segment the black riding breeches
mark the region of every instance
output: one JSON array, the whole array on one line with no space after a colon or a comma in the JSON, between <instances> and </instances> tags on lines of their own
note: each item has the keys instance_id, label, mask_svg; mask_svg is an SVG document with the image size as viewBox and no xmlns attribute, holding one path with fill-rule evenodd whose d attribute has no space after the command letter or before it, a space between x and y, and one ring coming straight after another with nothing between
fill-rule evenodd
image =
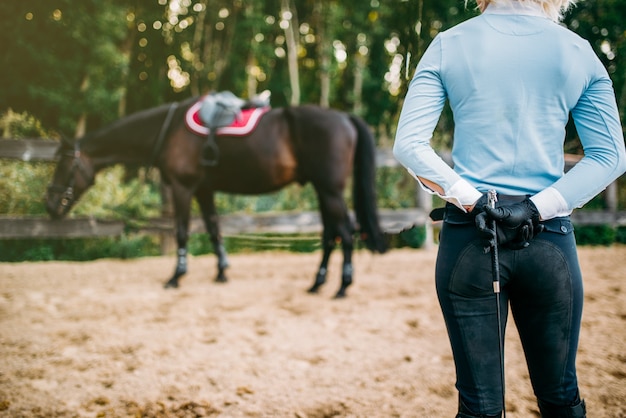
<instances>
[{"instance_id":1,"label":"black riding breeches","mask_svg":"<svg viewBox=\"0 0 626 418\"><path fill-rule=\"evenodd\" d=\"M520 250L499 248L501 294L500 299L502 336L505 330L509 306L523 347L533 389L538 400L554 405L569 405L578 395L575 361L582 315L583 288L572 225L566 216L545 222L546 230L533 239L528 247ZM442 225L436 268L436 286L454 356L459 396L464 405L475 414L498 415L503 408L496 295L492 285L491 253L485 252L474 223L461 216L451 216ZM455 209L446 209L452 214Z\"/></svg>"}]
</instances>

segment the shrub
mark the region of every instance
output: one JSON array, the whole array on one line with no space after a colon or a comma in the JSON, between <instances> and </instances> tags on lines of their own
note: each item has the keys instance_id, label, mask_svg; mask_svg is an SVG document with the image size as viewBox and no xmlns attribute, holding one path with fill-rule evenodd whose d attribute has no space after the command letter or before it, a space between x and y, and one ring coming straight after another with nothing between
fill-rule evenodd
<instances>
[{"instance_id":1,"label":"shrub","mask_svg":"<svg viewBox=\"0 0 626 418\"><path fill-rule=\"evenodd\" d=\"M413 226L403 230L396 234L392 234L388 235L389 243L389 247L391 250L395 248L403 248L407 247L412 248L421 248L424 244L426 237L426 230L425 226Z\"/></svg>"},{"instance_id":2,"label":"shrub","mask_svg":"<svg viewBox=\"0 0 626 418\"><path fill-rule=\"evenodd\" d=\"M576 240L578 245L601 245L608 246L612 244L616 241L616 228L609 225L585 225L575 227Z\"/></svg>"},{"instance_id":3,"label":"shrub","mask_svg":"<svg viewBox=\"0 0 626 418\"><path fill-rule=\"evenodd\" d=\"M45 261L55 260L78 261L89 261L101 258L114 258L125 259L159 255L160 251L158 240L154 236L142 235L125 235L119 237L105 238L47 239L28 239L0 240L0 262Z\"/></svg>"},{"instance_id":4,"label":"shrub","mask_svg":"<svg viewBox=\"0 0 626 418\"><path fill-rule=\"evenodd\" d=\"M6 113L0 116L0 136L7 138L29 138L52 137L45 130L39 120L26 112L18 113L14 112L12 109L8 109Z\"/></svg>"},{"instance_id":5,"label":"shrub","mask_svg":"<svg viewBox=\"0 0 626 418\"><path fill-rule=\"evenodd\" d=\"M615 238L615 242L621 244L626 244L626 227L619 227L616 229Z\"/></svg>"}]
</instances>

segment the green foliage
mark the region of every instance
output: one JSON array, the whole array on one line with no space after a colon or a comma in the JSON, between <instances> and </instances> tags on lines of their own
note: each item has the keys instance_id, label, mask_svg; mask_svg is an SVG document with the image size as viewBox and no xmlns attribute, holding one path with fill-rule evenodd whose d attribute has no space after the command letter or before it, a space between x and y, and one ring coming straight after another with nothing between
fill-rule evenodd
<instances>
[{"instance_id":1,"label":"green foliage","mask_svg":"<svg viewBox=\"0 0 626 418\"><path fill-rule=\"evenodd\" d=\"M123 2L103 2L92 0L76 2L69 0L34 0L26 2L6 1L0 3L0 15L6 17L3 21L5 33L10 34L3 43L4 48L0 63L0 112L11 106L18 111L28 110L47 126L68 134L73 132L81 113L98 123L111 120L118 116L118 104L123 92L125 72L127 68L127 56L119 50L126 36L127 11L132 6Z\"/></svg>"},{"instance_id":2,"label":"green foliage","mask_svg":"<svg viewBox=\"0 0 626 418\"><path fill-rule=\"evenodd\" d=\"M420 248L424 245L426 237L426 230L425 226L415 226L403 230L397 234L390 237L390 242L389 244L390 248Z\"/></svg>"},{"instance_id":3,"label":"green foliage","mask_svg":"<svg viewBox=\"0 0 626 418\"><path fill-rule=\"evenodd\" d=\"M151 178L144 169L138 170L138 177L125 181L125 168L119 165L104 170L97 175L95 183L81 198L69 214L73 217L82 217L87 216L110 219L138 220L161 216L161 199L158 189L157 179Z\"/></svg>"},{"instance_id":4,"label":"green foliage","mask_svg":"<svg viewBox=\"0 0 626 418\"><path fill-rule=\"evenodd\" d=\"M621 244L626 244L626 227L618 227L617 229L616 227L615 238L615 242Z\"/></svg>"},{"instance_id":5,"label":"green foliage","mask_svg":"<svg viewBox=\"0 0 626 418\"><path fill-rule=\"evenodd\" d=\"M2 197L0 200L0 214L23 215L40 215L45 214L44 197L47 185L52 176L53 168L51 164L47 163L41 163L14 161L3 161L0 165L0 194Z\"/></svg>"},{"instance_id":6,"label":"green foliage","mask_svg":"<svg viewBox=\"0 0 626 418\"><path fill-rule=\"evenodd\" d=\"M313 187L309 184L302 186L296 184L292 184L276 192L267 194L250 196L221 193L216 193L216 206L219 214L242 213L255 213L285 211L299 210L306 211L316 211L318 207L317 198ZM198 209L194 204L194 213L199 213Z\"/></svg>"},{"instance_id":7,"label":"green foliage","mask_svg":"<svg viewBox=\"0 0 626 418\"><path fill-rule=\"evenodd\" d=\"M575 229L576 240L578 245L590 245L595 246L599 245L608 246L616 242L617 234L616 228L608 225L586 225L584 226L576 226Z\"/></svg>"},{"instance_id":8,"label":"green foliage","mask_svg":"<svg viewBox=\"0 0 626 418\"><path fill-rule=\"evenodd\" d=\"M52 176L53 166L48 163L7 160L0 162L0 214L35 215L45 213L43 198L49 180ZM18 113L8 109L4 114L0 115L0 136L14 139L27 138L51 137L55 136L45 130L39 120L27 112Z\"/></svg>"},{"instance_id":9,"label":"green foliage","mask_svg":"<svg viewBox=\"0 0 626 418\"><path fill-rule=\"evenodd\" d=\"M57 260L80 261L88 261L100 258L112 258L127 259L148 256L155 256L160 254L159 245L155 237L144 235L122 235L121 237L107 238L74 239L34 239L0 240L0 262L44 261Z\"/></svg>"},{"instance_id":10,"label":"green foliage","mask_svg":"<svg viewBox=\"0 0 626 418\"><path fill-rule=\"evenodd\" d=\"M7 138L44 138L50 136L43 127L41 122L33 116L27 112L16 113L10 107L0 118L0 137Z\"/></svg>"},{"instance_id":11,"label":"green foliage","mask_svg":"<svg viewBox=\"0 0 626 418\"><path fill-rule=\"evenodd\" d=\"M377 200L379 207L392 209L411 208L416 206L416 194L418 185L414 179L407 174L406 170L399 168L382 167L377 170L376 180Z\"/></svg>"},{"instance_id":12,"label":"green foliage","mask_svg":"<svg viewBox=\"0 0 626 418\"><path fill-rule=\"evenodd\" d=\"M157 183L141 178L134 178L128 182L124 182L124 168L119 166L104 170L97 176L95 185L90 188L71 211L68 217L90 217L112 219L143 219L160 216L161 202ZM0 201L0 214L9 215L36 215L47 216L44 203L44 197L47 186L51 180L55 165L48 163L26 162L16 161L7 161L0 165L0 193L3 197Z\"/></svg>"}]
</instances>

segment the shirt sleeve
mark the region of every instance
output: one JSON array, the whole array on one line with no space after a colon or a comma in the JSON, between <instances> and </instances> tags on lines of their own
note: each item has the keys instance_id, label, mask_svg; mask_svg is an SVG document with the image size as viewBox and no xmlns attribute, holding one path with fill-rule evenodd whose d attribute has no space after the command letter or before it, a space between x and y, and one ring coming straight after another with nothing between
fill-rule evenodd
<instances>
[{"instance_id":1,"label":"shirt sleeve","mask_svg":"<svg viewBox=\"0 0 626 418\"><path fill-rule=\"evenodd\" d=\"M460 177L433 149L430 142L444 106L447 96L441 78L441 38L439 34L431 43L425 52L419 63L406 95L398 123L393 149L394 156L407 170L412 176L418 180L422 178L434 183L443 189L444 194L440 194L426 186L420 180L420 185L427 191L440 197L464 210L463 206L469 206L476 202L481 195L479 191L469 183Z\"/></svg>"},{"instance_id":2,"label":"shirt sleeve","mask_svg":"<svg viewBox=\"0 0 626 418\"><path fill-rule=\"evenodd\" d=\"M552 186L562 197L569 211L581 207L623 174L626 169L626 153L624 143L624 138L612 83L605 69L592 51L592 59L595 64L595 73L584 90L577 103L571 112L584 152L584 157L570 170L556 182ZM541 214L543 208L538 207Z\"/></svg>"}]
</instances>

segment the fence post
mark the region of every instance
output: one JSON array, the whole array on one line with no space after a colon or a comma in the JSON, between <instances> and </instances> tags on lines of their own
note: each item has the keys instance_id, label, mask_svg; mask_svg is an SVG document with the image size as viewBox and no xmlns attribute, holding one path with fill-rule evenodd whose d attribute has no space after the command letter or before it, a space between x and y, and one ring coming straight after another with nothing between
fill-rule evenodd
<instances>
[{"instance_id":1,"label":"fence post","mask_svg":"<svg viewBox=\"0 0 626 418\"><path fill-rule=\"evenodd\" d=\"M605 195L606 209L612 213L616 213L618 206L618 192L617 181L615 181L609 185L606 190Z\"/></svg>"},{"instance_id":2,"label":"fence post","mask_svg":"<svg viewBox=\"0 0 626 418\"><path fill-rule=\"evenodd\" d=\"M432 248L434 244L434 235L433 230L432 221L428 215L431 211L433 207L432 200L432 195L426 191L418 184L417 186L416 206L425 212L425 219L424 223L425 233L424 248L427 249Z\"/></svg>"}]
</instances>

